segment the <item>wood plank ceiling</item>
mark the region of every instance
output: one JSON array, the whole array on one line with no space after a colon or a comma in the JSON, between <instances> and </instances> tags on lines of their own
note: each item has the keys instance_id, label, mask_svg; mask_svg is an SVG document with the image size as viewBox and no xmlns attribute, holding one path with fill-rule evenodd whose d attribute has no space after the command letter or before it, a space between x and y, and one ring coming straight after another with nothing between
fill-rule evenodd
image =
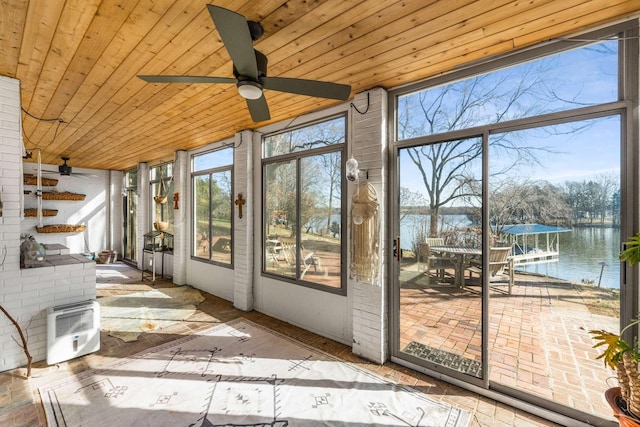
<instances>
[{"instance_id":1,"label":"wood plank ceiling","mask_svg":"<svg viewBox=\"0 0 640 427\"><path fill-rule=\"evenodd\" d=\"M42 150L43 163L59 164L61 155L71 157L70 166L121 170L133 167L139 162L173 158L174 151L191 149L229 137L240 130L257 128L270 122L253 123L234 85L176 84L149 84L137 78L136 74L163 74L232 76L232 65L203 0L0 0L0 75L20 79L25 146ZM249 19L261 22L266 32L255 46L269 57L269 75L323 80L352 85L352 95L376 87L391 88L439 74L479 60L639 15L640 1L606 0L295 0L209 0L214 4L239 12ZM265 91L274 123L337 103L330 100ZM37 117L64 120L40 121L25 112Z\"/></svg>"}]
</instances>

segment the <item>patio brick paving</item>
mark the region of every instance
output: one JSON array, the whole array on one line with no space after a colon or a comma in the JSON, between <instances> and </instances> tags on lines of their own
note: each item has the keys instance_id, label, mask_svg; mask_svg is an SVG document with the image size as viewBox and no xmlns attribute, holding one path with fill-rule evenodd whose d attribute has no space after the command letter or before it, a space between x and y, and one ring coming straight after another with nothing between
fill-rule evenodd
<instances>
[{"instance_id":1,"label":"patio brick paving","mask_svg":"<svg viewBox=\"0 0 640 427\"><path fill-rule=\"evenodd\" d=\"M614 375L613 371L605 369L601 360L595 360L601 350L592 348L593 342L587 331L594 329L618 330L618 319L591 313L584 300L590 297L579 286L531 274L516 274L516 281L510 296L505 292L506 288L490 287L489 320L489 363L491 381L533 394L539 397L591 413L609 417L610 411L603 394L608 385L607 380ZM441 284L425 287L419 273L413 276L409 273L404 279L400 300L401 308L401 349L413 340L476 361L481 361L481 302L479 286L457 288L449 284Z\"/></svg>"}]
</instances>

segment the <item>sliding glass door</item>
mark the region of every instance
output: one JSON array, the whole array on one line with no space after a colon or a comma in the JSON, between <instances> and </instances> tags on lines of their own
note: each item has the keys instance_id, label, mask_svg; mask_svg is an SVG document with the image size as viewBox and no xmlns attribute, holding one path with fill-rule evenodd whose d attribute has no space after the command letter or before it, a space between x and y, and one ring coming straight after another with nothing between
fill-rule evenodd
<instances>
[{"instance_id":1,"label":"sliding glass door","mask_svg":"<svg viewBox=\"0 0 640 427\"><path fill-rule=\"evenodd\" d=\"M637 273L618 261L621 245L637 226L638 120L633 114L638 86L638 37L615 38L625 30L624 26L581 37L569 49L566 43L554 44L392 92L391 200L397 201L390 209L396 252L391 259L391 354L394 361L505 400L515 399L529 405L597 425L607 425L614 419L603 395L614 372L604 367L589 331L601 329L615 333L637 312Z\"/></svg>"},{"instance_id":2,"label":"sliding glass door","mask_svg":"<svg viewBox=\"0 0 640 427\"><path fill-rule=\"evenodd\" d=\"M483 377L483 286L472 286L468 277L473 262L481 276L482 238L481 208L482 204L482 137L470 137L398 149L399 205L396 211L398 216L400 257L397 293L399 298L397 350L407 360L477 384ZM480 283L477 276L473 284Z\"/></svg>"},{"instance_id":3,"label":"sliding glass door","mask_svg":"<svg viewBox=\"0 0 640 427\"><path fill-rule=\"evenodd\" d=\"M125 187L123 195L123 246L124 250L123 257L125 260L133 262L137 260L137 175L137 171L130 171L125 173Z\"/></svg>"}]
</instances>

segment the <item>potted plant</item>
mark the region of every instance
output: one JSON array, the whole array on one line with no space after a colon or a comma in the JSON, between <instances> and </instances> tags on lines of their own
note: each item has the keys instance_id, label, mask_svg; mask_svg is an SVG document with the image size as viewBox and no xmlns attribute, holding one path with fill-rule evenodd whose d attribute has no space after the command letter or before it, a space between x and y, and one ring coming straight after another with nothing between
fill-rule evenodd
<instances>
[{"instance_id":1,"label":"potted plant","mask_svg":"<svg viewBox=\"0 0 640 427\"><path fill-rule=\"evenodd\" d=\"M638 363L640 359L640 347L636 338L632 344L621 338L626 331L640 324L640 318L631 322L622 329L618 335L602 330L594 330L588 331L596 341L594 348L605 346L604 352L597 357L603 360L605 365L615 370L618 380L619 386L608 389L605 393L605 397L614 412L614 416L618 419L620 425L624 427L640 427L640 374L638 370ZM640 232L625 242L625 249L620 254L619 259L633 265L640 261Z\"/></svg>"}]
</instances>

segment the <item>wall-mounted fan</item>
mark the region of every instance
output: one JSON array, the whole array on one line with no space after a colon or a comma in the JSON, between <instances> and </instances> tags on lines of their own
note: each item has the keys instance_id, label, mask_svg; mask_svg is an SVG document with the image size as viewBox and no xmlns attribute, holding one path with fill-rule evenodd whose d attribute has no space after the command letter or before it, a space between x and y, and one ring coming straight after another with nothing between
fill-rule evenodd
<instances>
[{"instance_id":1,"label":"wall-mounted fan","mask_svg":"<svg viewBox=\"0 0 640 427\"><path fill-rule=\"evenodd\" d=\"M138 75L139 78L151 83L212 83L235 84L241 96L245 98L252 119L256 122L270 120L270 115L267 103L263 93L263 89L331 99L346 100L351 92L351 86L335 83L302 79L267 76L267 57L253 48L253 42L259 39L264 31L260 23L252 21L247 21L245 17L233 11L213 5L207 5L210 14L233 63L233 77L158 75Z\"/></svg>"}]
</instances>

